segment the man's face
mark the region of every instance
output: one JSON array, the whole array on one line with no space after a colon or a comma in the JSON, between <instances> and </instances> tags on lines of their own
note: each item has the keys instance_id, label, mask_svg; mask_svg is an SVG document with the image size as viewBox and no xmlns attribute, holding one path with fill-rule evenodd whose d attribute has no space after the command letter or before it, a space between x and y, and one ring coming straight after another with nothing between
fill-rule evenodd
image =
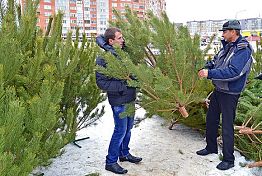
<instances>
[{"instance_id":1,"label":"man's face","mask_svg":"<svg viewBox=\"0 0 262 176\"><path fill-rule=\"evenodd\" d=\"M222 36L225 40L225 41L229 42L233 42L235 30L225 30L224 32L223 30Z\"/></svg>"},{"instance_id":2,"label":"man's face","mask_svg":"<svg viewBox=\"0 0 262 176\"><path fill-rule=\"evenodd\" d=\"M109 39L109 44L113 46L116 45L116 46L120 46L122 48L124 43L124 39L123 38L122 33L118 32L115 33L115 38L113 39Z\"/></svg>"}]
</instances>

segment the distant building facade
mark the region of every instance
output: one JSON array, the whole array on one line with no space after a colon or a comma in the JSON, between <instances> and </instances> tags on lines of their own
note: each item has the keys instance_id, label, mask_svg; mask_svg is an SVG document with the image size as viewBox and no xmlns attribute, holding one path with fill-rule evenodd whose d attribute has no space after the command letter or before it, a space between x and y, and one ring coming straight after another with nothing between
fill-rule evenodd
<instances>
[{"instance_id":1,"label":"distant building facade","mask_svg":"<svg viewBox=\"0 0 262 176\"><path fill-rule=\"evenodd\" d=\"M133 10L137 12L138 16L140 19L144 19L147 11L150 10L157 16L160 17L162 12L166 10L166 4L165 0L109 0L109 19L114 21L115 17L113 13L113 9L120 11L120 13L124 14L126 6Z\"/></svg>"},{"instance_id":2,"label":"distant building facade","mask_svg":"<svg viewBox=\"0 0 262 176\"><path fill-rule=\"evenodd\" d=\"M186 23L187 26L191 35L198 34L202 36L210 36L214 34L219 33L219 29L221 29L223 24L227 21L229 20L227 19L223 19L225 20L215 20L197 21L190 21ZM241 19L239 20L241 24L242 30L242 31L249 30L262 30L262 18L249 18L247 19Z\"/></svg>"},{"instance_id":3,"label":"distant building facade","mask_svg":"<svg viewBox=\"0 0 262 176\"><path fill-rule=\"evenodd\" d=\"M109 25L108 20L114 20L113 9L114 8L119 11L123 14L125 13L125 8L127 5L131 9L136 11L141 19L144 19L146 14L147 10L152 10L155 15L160 16L161 13L166 10L166 5L165 0L40 0L37 12L38 16L38 21L37 26L44 31L47 29L48 22L50 16L60 11L64 14L62 22L63 23L62 30L62 36L65 38L68 32L71 31L74 38L75 36L75 32L78 26L79 27L80 37L85 34L89 37L92 35L102 34L106 29ZM24 9L26 0L20 0L21 7Z\"/></svg>"},{"instance_id":4,"label":"distant building facade","mask_svg":"<svg viewBox=\"0 0 262 176\"><path fill-rule=\"evenodd\" d=\"M217 34L216 35L212 42L213 47L221 46L220 40L221 38L222 32L219 31L222 27L225 22L229 20L225 19L223 20L217 20L197 21L191 21L187 22L187 26L189 31L191 35L197 34L201 36L201 41L200 46L204 48L210 43L211 36L215 34ZM256 52L257 48L257 43L260 44L262 36L262 18L249 18L245 19L241 19L239 20L241 24L241 35L247 39L253 47L253 48ZM213 50L209 50L213 53L209 53L210 55L214 55Z\"/></svg>"}]
</instances>

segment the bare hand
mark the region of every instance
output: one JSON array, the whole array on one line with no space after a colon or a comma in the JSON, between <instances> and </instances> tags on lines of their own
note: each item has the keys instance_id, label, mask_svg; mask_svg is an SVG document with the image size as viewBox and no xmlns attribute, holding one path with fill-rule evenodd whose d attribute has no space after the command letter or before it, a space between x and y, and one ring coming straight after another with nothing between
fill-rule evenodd
<instances>
[{"instance_id":1,"label":"bare hand","mask_svg":"<svg viewBox=\"0 0 262 176\"><path fill-rule=\"evenodd\" d=\"M199 78L206 78L208 75L208 70L207 69L203 69L199 71L198 74Z\"/></svg>"},{"instance_id":2,"label":"bare hand","mask_svg":"<svg viewBox=\"0 0 262 176\"><path fill-rule=\"evenodd\" d=\"M209 108L210 100L209 99L205 99L205 103L207 108Z\"/></svg>"}]
</instances>

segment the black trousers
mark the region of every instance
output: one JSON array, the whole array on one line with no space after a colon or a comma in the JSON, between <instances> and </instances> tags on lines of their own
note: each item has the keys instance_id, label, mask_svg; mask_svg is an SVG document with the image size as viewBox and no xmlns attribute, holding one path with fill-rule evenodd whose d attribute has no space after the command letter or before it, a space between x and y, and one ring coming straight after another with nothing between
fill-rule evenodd
<instances>
[{"instance_id":1,"label":"black trousers","mask_svg":"<svg viewBox=\"0 0 262 176\"><path fill-rule=\"evenodd\" d=\"M234 152L234 122L236 113L236 109L238 101L240 95L236 95L228 94L222 92L214 91L211 96L210 99L209 109L208 110L206 120L206 140L207 144L206 149L211 152L217 152L218 150L217 142L218 130L220 122L220 114L222 114L222 130L223 150L222 148L223 156L223 161L232 162L234 162L235 159L233 154Z\"/></svg>"}]
</instances>

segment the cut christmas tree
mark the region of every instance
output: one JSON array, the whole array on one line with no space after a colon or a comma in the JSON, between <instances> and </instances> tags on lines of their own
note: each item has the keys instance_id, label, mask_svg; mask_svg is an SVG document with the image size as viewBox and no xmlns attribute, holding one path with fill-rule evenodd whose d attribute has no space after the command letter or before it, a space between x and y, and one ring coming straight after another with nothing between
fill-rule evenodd
<instances>
[{"instance_id":1,"label":"cut christmas tree","mask_svg":"<svg viewBox=\"0 0 262 176\"><path fill-rule=\"evenodd\" d=\"M139 87L142 94L139 98L140 104L147 112L149 116L156 114L162 117L172 119L176 116L178 118L188 116L187 108L196 103L203 102L204 98L212 88L211 84L207 81L203 80L200 81L197 75L197 71L203 66L204 61L205 51L201 51L199 47L199 36L195 35L192 39L186 27L178 27L169 21L168 17L164 13L161 19L155 17L152 13L148 13L148 17L145 21L141 21L132 11L128 10L124 19L118 12L115 12L117 20L111 25L119 27L122 31L125 38L126 46L123 51L118 48L117 51L120 59L118 60L108 54L104 54L107 64L107 68L97 67L98 71L103 73L109 76L119 78L127 81L129 86Z\"/></svg>"},{"instance_id":2,"label":"cut christmas tree","mask_svg":"<svg viewBox=\"0 0 262 176\"><path fill-rule=\"evenodd\" d=\"M128 9L125 18L115 11L116 21L110 23L112 26L116 26L121 29L126 42L126 47L122 50L117 47L118 59L107 53L103 55L107 63L107 68L96 67L98 71L103 73L108 76L119 78L127 81L128 85L140 88L139 101L140 105L146 110L149 116L156 114L164 118L173 119L174 123L179 122L191 127L203 130L205 129L205 123L206 107L204 102L205 98L209 95L213 88L211 81L198 79L197 74L198 70L204 65L206 52L211 48L207 47L205 51L201 51L199 45L200 43L198 35L191 37L187 29L182 26L178 27L170 22L165 13L160 19L148 12L148 17L145 21L141 21L133 12ZM241 130L236 130L236 147L246 156L250 159L257 161L261 160L261 104L261 82L250 80L248 87L240 99L239 115L236 120L236 126L246 127ZM253 70L261 70L261 60L257 60L257 64L254 64ZM186 108L190 118L181 118L182 116L187 117L187 112L180 110ZM259 49L254 57L261 58ZM260 72L256 71L256 76Z\"/></svg>"}]
</instances>

